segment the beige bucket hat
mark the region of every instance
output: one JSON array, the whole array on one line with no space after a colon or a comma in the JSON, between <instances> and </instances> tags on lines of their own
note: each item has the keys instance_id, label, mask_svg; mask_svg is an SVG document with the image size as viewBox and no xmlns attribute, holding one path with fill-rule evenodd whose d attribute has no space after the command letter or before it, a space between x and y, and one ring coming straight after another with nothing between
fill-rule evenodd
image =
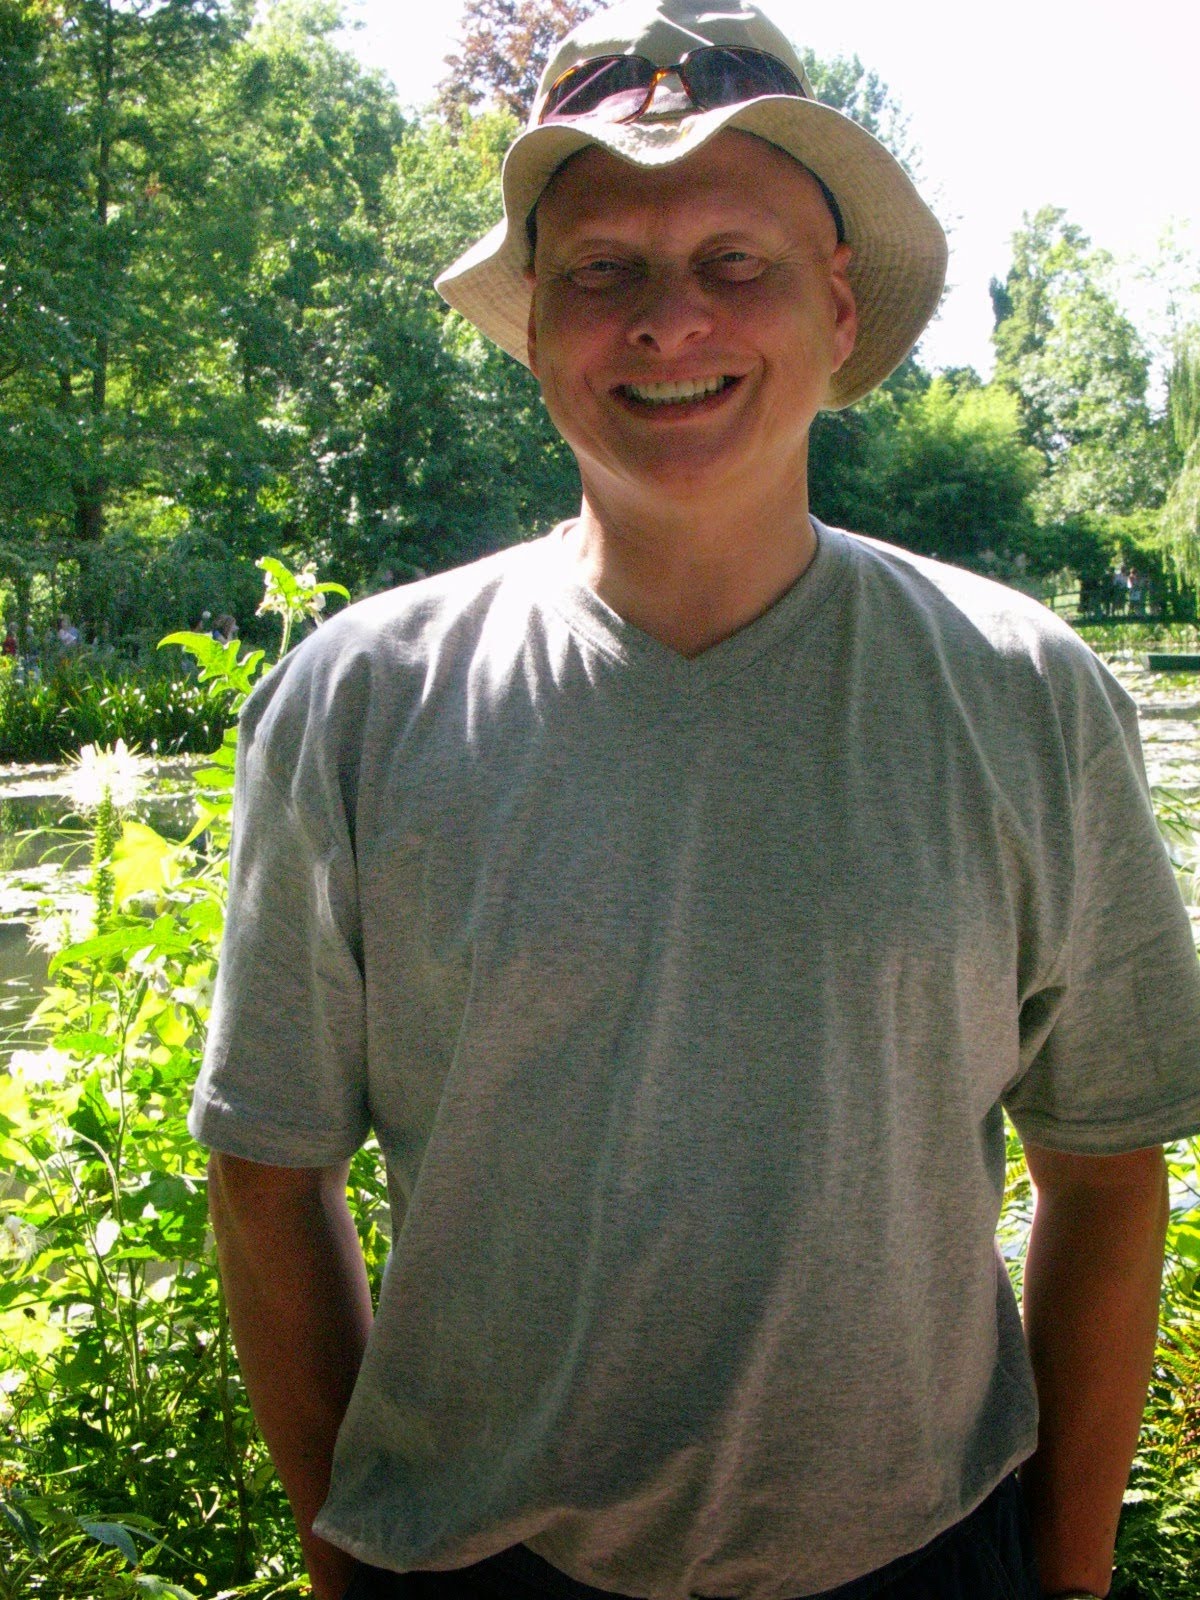
<instances>
[{"instance_id":1,"label":"beige bucket hat","mask_svg":"<svg viewBox=\"0 0 1200 1600\"><path fill-rule=\"evenodd\" d=\"M509 148L502 172L505 219L440 275L435 285L449 304L525 365L530 289L525 274L531 257L527 220L550 177L572 155L591 144L646 169L684 159L725 128L738 128L775 144L811 170L834 196L852 254L849 273L859 312L855 351L831 381L829 409L846 407L878 385L909 352L937 306L945 278L947 247L942 229L891 152L851 119L816 100L794 47L756 6L743 0L624 0L584 21L564 39L543 74L528 125ZM668 96L665 115L660 91L648 112L629 122L606 120L603 113L538 124L549 91L572 66L605 55L639 55L667 69L704 44L762 51L787 65L806 96L771 94L706 111L697 110L680 92Z\"/></svg>"}]
</instances>

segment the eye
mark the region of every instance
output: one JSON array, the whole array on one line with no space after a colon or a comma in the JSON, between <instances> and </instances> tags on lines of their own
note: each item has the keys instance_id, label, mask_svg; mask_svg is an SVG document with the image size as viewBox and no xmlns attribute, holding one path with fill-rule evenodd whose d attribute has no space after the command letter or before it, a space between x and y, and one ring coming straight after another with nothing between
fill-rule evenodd
<instances>
[{"instance_id":1,"label":"eye","mask_svg":"<svg viewBox=\"0 0 1200 1600\"><path fill-rule=\"evenodd\" d=\"M703 272L720 281L733 283L750 281L759 276L764 268L763 259L749 251L728 248L704 260Z\"/></svg>"},{"instance_id":2,"label":"eye","mask_svg":"<svg viewBox=\"0 0 1200 1600\"><path fill-rule=\"evenodd\" d=\"M598 257L580 262L569 268L565 275L572 284L585 289L610 289L624 284L633 276L634 270L630 263L616 258Z\"/></svg>"}]
</instances>

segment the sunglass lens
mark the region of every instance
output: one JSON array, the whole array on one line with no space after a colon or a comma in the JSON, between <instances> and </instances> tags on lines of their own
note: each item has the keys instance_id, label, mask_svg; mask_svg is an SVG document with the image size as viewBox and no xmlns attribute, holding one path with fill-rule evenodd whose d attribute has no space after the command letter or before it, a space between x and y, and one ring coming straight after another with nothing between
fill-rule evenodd
<instances>
[{"instance_id":1,"label":"sunglass lens","mask_svg":"<svg viewBox=\"0 0 1200 1600\"><path fill-rule=\"evenodd\" d=\"M775 94L804 97L804 90L795 75L780 61L765 52L719 47L697 49L686 61L682 75L693 98L705 109L714 109L761 96Z\"/></svg>"},{"instance_id":2,"label":"sunglass lens","mask_svg":"<svg viewBox=\"0 0 1200 1600\"><path fill-rule=\"evenodd\" d=\"M603 106L607 118L616 121L636 115L641 108L654 75L653 64L638 56L616 55L594 58L568 71L552 86L541 114L541 122L578 117L593 113Z\"/></svg>"}]
</instances>

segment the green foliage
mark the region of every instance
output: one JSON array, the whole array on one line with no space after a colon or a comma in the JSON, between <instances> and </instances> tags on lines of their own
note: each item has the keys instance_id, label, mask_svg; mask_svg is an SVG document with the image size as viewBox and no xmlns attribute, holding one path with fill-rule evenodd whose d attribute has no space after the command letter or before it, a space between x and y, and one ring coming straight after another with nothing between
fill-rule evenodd
<instances>
[{"instance_id":1,"label":"green foliage","mask_svg":"<svg viewBox=\"0 0 1200 1600\"><path fill-rule=\"evenodd\" d=\"M207 752L219 745L230 715L227 697L189 679L137 670L114 670L66 656L45 677L21 676L11 660L0 660L0 762L55 762L89 744L111 743L120 738L153 753Z\"/></svg>"},{"instance_id":2,"label":"green foliage","mask_svg":"<svg viewBox=\"0 0 1200 1600\"><path fill-rule=\"evenodd\" d=\"M1172 1205L1158 1344L1146 1413L1124 1509L1118 1545L1114 1600L1189 1600L1200 1588L1200 1139L1178 1144L1169 1154ZM1166 787L1155 792L1156 811L1189 906L1200 906L1200 816L1193 797Z\"/></svg>"},{"instance_id":3,"label":"green foliage","mask_svg":"<svg viewBox=\"0 0 1200 1600\"><path fill-rule=\"evenodd\" d=\"M866 454L866 470L877 508L871 529L906 546L945 560L1001 572L1017 571L1037 545L1037 529L1030 501L1039 476L1036 455L1021 439L1016 405L1010 396L995 386L956 388L945 378L936 378L928 388L897 407L887 428L875 431Z\"/></svg>"},{"instance_id":4,"label":"green foliage","mask_svg":"<svg viewBox=\"0 0 1200 1600\"><path fill-rule=\"evenodd\" d=\"M1093 649L1102 654L1156 649L1200 652L1200 626L1194 623L1146 621L1118 619L1110 623L1076 623L1075 630Z\"/></svg>"},{"instance_id":5,"label":"green foliage","mask_svg":"<svg viewBox=\"0 0 1200 1600\"><path fill-rule=\"evenodd\" d=\"M908 115L876 72L866 69L857 55L823 59L806 47L800 53L803 66L818 99L849 116L888 147L915 181L920 179L921 159L919 150L911 138Z\"/></svg>"},{"instance_id":6,"label":"green foliage","mask_svg":"<svg viewBox=\"0 0 1200 1600\"><path fill-rule=\"evenodd\" d=\"M1153 427L1147 401L1149 360L1136 330L1118 306L1110 286L1111 262L1059 209L1045 207L1025 223L1013 238L1013 261L1003 284L994 281L996 380L1018 397L1026 438L1041 454L1048 468L1041 494L1042 508L1051 521L1077 515L1123 513L1156 503L1163 491L1164 459L1160 432Z\"/></svg>"},{"instance_id":7,"label":"green foliage","mask_svg":"<svg viewBox=\"0 0 1200 1600\"><path fill-rule=\"evenodd\" d=\"M1159 627L1184 626L1196 616L1196 592L1171 566L1161 545L1159 513L1151 509L1104 516L1083 512L1044 527L1041 541L1050 567L1070 568L1079 580L1078 618L1086 623L1133 616L1162 618ZM1120 571L1131 577L1132 588L1123 587L1115 578Z\"/></svg>"},{"instance_id":8,"label":"green foliage","mask_svg":"<svg viewBox=\"0 0 1200 1600\"><path fill-rule=\"evenodd\" d=\"M1172 433L1176 468L1162 511L1160 535L1175 571L1193 588L1200 587L1200 327L1192 327L1180 338L1168 383L1168 415Z\"/></svg>"},{"instance_id":9,"label":"green foliage","mask_svg":"<svg viewBox=\"0 0 1200 1600\"><path fill-rule=\"evenodd\" d=\"M45 520L70 516L69 475L74 455L70 430L63 417L60 388L37 377L75 361L80 351L73 327L79 313L73 270L81 247L69 225L72 197L83 178L87 151L76 120L70 116L66 86L45 69L46 33L44 9L32 0L0 0L0 403L8 425L0 430L0 528L28 533Z\"/></svg>"},{"instance_id":10,"label":"green foliage","mask_svg":"<svg viewBox=\"0 0 1200 1600\"><path fill-rule=\"evenodd\" d=\"M232 551L225 541L192 525L184 508L164 497L149 500L131 497L113 512L105 540L88 552L83 566L61 563L57 570L60 604L73 616L87 616L91 634L128 659L146 659L164 633L196 622L206 610L213 618L226 613L244 622L253 615L261 584L249 558Z\"/></svg>"},{"instance_id":11,"label":"green foliage","mask_svg":"<svg viewBox=\"0 0 1200 1600\"><path fill-rule=\"evenodd\" d=\"M72 0L62 7L22 6L21 21L33 37L21 97L33 110L53 108L53 130L45 156L54 164L54 180L37 198L33 213L47 224L51 256L42 229L24 231L13 242L12 270L16 281L47 286L20 321L5 398L17 424L10 438L17 463L36 442L52 450L39 476L47 492L13 503L13 520L25 539L43 540L59 529L90 545L102 537L107 506L114 493L152 468L156 450L139 396L187 346L186 326L172 310L192 253L167 228L174 204L195 204L198 170L179 118L189 87L223 45L226 21L214 0Z\"/></svg>"},{"instance_id":12,"label":"green foliage","mask_svg":"<svg viewBox=\"0 0 1200 1600\"><path fill-rule=\"evenodd\" d=\"M822 415L814 426L809 457L813 508L823 517L917 551L1004 578L1051 571L1063 564L1033 508L1041 470L1038 457L1022 438L1015 400L998 385L981 386L974 375L928 379L910 363L852 412Z\"/></svg>"},{"instance_id":13,"label":"green foliage","mask_svg":"<svg viewBox=\"0 0 1200 1600\"><path fill-rule=\"evenodd\" d=\"M35 1521L41 1504L129 1530L175 1528L171 1554L152 1541L180 1579L214 1569L238 1578L251 1576L251 1509L262 1458L237 1403L226 1321L208 1254L202 1159L183 1122L222 920L222 864L165 841L146 826L119 822L110 789L98 796L91 934L54 954L50 986L35 1019L46 1046L13 1055L0 1106L0 1153L15 1191L6 1225L10 1244L0 1301L0 1358L8 1374L10 1464L22 1496L14 1505ZM208 1515L180 1529L179 1511L201 1483L213 1500ZM128 1531L109 1540L132 1564Z\"/></svg>"},{"instance_id":14,"label":"green foliage","mask_svg":"<svg viewBox=\"0 0 1200 1600\"><path fill-rule=\"evenodd\" d=\"M48 587L88 633L133 654L207 610L247 618L254 601L253 555L266 547L294 561L331 559L360 591L458 563L521 537L578 508L575 465L549 425L533 379L450 314L432 288L432 277L500 214L499 165L515 124L506 112L407 123L382 82L334 45L335 6L274 5L257 18L233 0L173 0L165 6L77 0L69 27L33 0L0 0L13 50L6 77L20 115L47 132L47 158L33 156L14 116L0 118L0 228L29 200L37 228L15 222L0 292L0 574L22 628ZM181 52L177 65L165 57L169 19ZM90 136L97 120L112 128L100 154Z\"/></svg>"},{"instance_id":15,"label":"green foliage","mask_svg":"<svg viewBox=\"0 0 1200 1600\"><path fill-rule=\"evenodd\" d=\"M325 608L327 595L336 594L348 600L350 592L336 582L317 582L315 566L310 565L295 574L276 558L263 557L255 564L264 574L264 597L259 607L259 614L274 614L281 617L283 632L279 654L285 654L289 648L291 631L295 621L307 618L318 618ZM216 658L206 651L207 659L201 660L204 671L211 672L210 662ZM236 670L236 657L229 655L226 671Z\"/></svg>"},{"instance_id":16,"label":"green foliage","mask_svg":"<svg viewBox=\"0 0 1200 1600\"><path fill-rule=\"evenodd\" d=\"M0 1481L0 1600L10 1596L187 1596L228 1584L244 1597L297 1593L294 1540L278 1486L245 1404L208 1237L204 1159L185 1124L224 916L234 751L232 731L198 777L203 802L191 837L176 845L121 812L137 773L129 753L87 754L76 783L76 801L93 812L89 925L56 951L34 1028L41 1047L14 1051L0 1082L0 1161L7 1175L0 1244L0 1388L6 1398ZM175 638L195 659L204 693L235 710L263 668L265 655L197 633ZM287 638L298 622L317 620L330 586L271 561L267 599ZM353 1165L362 1238L374 1270L381 1266L383 1186L370 1151Z\"/></svg>"}]
</instances>

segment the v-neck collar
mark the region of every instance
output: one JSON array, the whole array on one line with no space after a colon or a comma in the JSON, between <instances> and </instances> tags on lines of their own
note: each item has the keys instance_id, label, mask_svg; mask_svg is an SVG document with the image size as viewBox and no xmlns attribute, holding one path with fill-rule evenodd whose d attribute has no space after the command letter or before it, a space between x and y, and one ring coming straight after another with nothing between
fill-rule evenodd
<instances>
[{"instance_id":1,"label":"v-neck collar","mask_svg":"<svg viewBox=\"0 0 1200 1600\"><path fill-rule=\"evenodd\" d=\"M547 551L554 579L549 585L549 601L574 633L618 667L631 685L643 686L653 693L688 698L698 696L738 676L804 628L840 587L851 562L846 536L811 518L818 547L805 571L767 610L723 640L689 659L626 620L572 574L563 539L572 524L564 523L547 536Z\"/></svg>"}]
</instances>

